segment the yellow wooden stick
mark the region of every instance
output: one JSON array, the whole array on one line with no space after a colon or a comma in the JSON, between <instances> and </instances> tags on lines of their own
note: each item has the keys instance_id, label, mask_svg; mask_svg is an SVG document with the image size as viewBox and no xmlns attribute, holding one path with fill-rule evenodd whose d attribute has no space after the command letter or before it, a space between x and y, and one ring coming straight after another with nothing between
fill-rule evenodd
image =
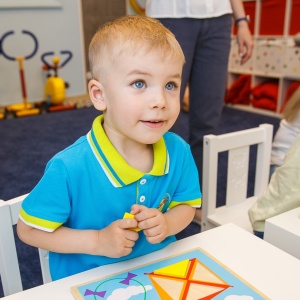
<instances>
[{"instance_id":1,"label":"yellow wooden stick","mask_svg":"<svg viewBox=\"0 0 300 300\"><path fill-rule=\"evenodd\" d=\"M123 219L130 218L134 218L134 215L126 212L125 213L123 217ZM137 227L135 228L130 228L130 230L133 230L137 232L141 230L141 229Z\"/></svg>"}]
</instances>

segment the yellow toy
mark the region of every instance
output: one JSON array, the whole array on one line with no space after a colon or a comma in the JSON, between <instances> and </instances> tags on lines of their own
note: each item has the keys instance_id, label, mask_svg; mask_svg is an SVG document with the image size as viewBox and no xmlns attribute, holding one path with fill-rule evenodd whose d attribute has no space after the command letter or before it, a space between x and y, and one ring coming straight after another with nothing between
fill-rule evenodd
<instances>
[{"instance_id":1,"label":"yellow toy","mask_svg":"<svg viewBox=\"0 0 300 300\"><path fill-rule=\"evenodd\" d=\"M141 6L140 5L137 0L129 0L129 2L131 6L136 13L140 15L145 15L145 8Z\"/></svg>"},{"instance_id":2,"label":"yellow toy","mask_svg":"<svg viewBox=\"0 0 300 300\"><path fill-rule=\"evenodd\" d=\"M4 107L0 107L0 120L3 119L5 119L6 118L5 109Z\"/></svg>"},{"instance_id":3,"label":"yellow toy","mask_svg":"<svg viewBox=\"0 0 300 300\"><path fill-rule=\"evenodd\" d=\"M123 217L123 219L130 218L134 218L134 215L126 212L125 213ZM141 229L137 227L135 228L131 228L129 229L133 230L137 232L141 230Z\"/></svg>"},{"instance_id":4,"label":"yellow toy","mask_svg":"<svg viewBox=\"0 0 300 300\"><path fill-rule=\"evenodd\" d=\"M72 53L69 51L61 51L61 54L67 54L68 56L66 60L60 65L60 57L54 56L52 60L53 65L50 65L46 60L46 56L53 55L53 52L47 52L43 54L41 58L44 64L44 69L48 71L47 78L44 91L44 98L50 106L56 106L56 110L58 110L58 106L61 106L65 100L66 96L65 90L69 85L61 79L63 78L58 77L58 69L63 67L72 57ZM51 75L50 72L52 70L54 71L54 75Z\"/></svg>"},{"instance_id":5,"label":"yellow toy","mask_svg":"<svg viewBox=\"0 0 300 300\"><path fill-rule=\"evenodd\" d=\"M28 56L16 57L12 57L3 51L3 46L2 49L2 53L5 58L13 61L17 60L19 65L19 69L22 91L23 99L23 103L21 103L10 105L6 108L7 112L12 113L16 116L19 117L39 114L40 110L37 108L35 108L33 104L28 103L27 98L24 69L23 62L33 57L36 53L38 49L38 42L35 36L31 32L24 30L23 29L22 33L31 36L34 42L34 48L33 52L29 55ZM2 38L2 44L4 40L4 39L8 37L10 35L14 34L14 31L10 31L6 33L5 33L3 37Z\"/></svg>"},{"instance_id":6,"label":"yellow toy","mask_svg":"<svg viewBox=\"0 0 300 300\"><path fill-rule=\"evenodd\" d=\"M66 86L64 81L59 77L57 77L57 73L55 76L49 76L47 80L45 86L44 95L44 99L48 101L53 105L61 105L65 99L65 90ZM54 69L56 70L60 60L57 56L53 58Z\"/></svg>"},{"instance_id":7,"label":"yellow toy","mask_svg":"<svg viewBox=\"0 0 300 300\"><path fill-rule=\"evenodd\" d=\"M14 104L7 107L7 111L10 112L14 113L15 116L20 117L26 116L35 115L40 113L40 110L38 108L34 108L33 104L28 103L27 98L25 83L24 71L23 66L24 57L17 57L16 59L19 63L20 76L21 80L23 96L23 103Z\"/></svg>"}]
</instances>

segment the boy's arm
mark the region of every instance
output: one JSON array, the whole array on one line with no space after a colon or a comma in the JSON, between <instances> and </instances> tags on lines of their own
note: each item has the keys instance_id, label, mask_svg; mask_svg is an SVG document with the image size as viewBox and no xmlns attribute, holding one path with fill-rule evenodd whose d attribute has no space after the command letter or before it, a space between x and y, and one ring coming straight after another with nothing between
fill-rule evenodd
<instances>
[{"instance_id":1,"label":"boy's arm","mask_svg":"<svg viewBox=\"0 0 300 300\"><path fill-rule=\"evenodd\" d=\"M195 215L195 208L190 206L190 205L181 204L169 210L164 214L168 224L169 230L169 234L167 235L173 235L178 233L188 226L192 221Z\"/></svg>"},{"instance_id":2,"label":"boy's arm","mask_svg":"<svg viewBox=\"0 0 300 300\"><path fill-rule=\"evenodd\" d=\"M137 221L134 219L130 219L118 220L112 223L107 227L101 230L81 230L73 229L62 226L52 232L48 232L37 229L27 225L23 221L19 219L17 227L17 232L20 239L24 242L30 245L54 252L63 253L79 253L112 257L116 258L130 254L135 243L138 237L138 233L128 229L137 226Z\"/></svg>"},{"instance_id":3,"label":"boy's arm","mask_svg":"<svg viewBox=\"0 0 300 300\"><path fill-rule=\"evenodd\" d=\"M142 205L134 204L131 209L131 213L135 215L135 218L138 222L138 227L143 230L143 231L146 236L148 241L153 244L159 243L169 236L174 235L178 233L188 226L193 219L195 214L195 208L185 204L182 204L172 208L165 213L160 212L158 209L152 208L148 208Z\"/></svg>"}]
</instances>

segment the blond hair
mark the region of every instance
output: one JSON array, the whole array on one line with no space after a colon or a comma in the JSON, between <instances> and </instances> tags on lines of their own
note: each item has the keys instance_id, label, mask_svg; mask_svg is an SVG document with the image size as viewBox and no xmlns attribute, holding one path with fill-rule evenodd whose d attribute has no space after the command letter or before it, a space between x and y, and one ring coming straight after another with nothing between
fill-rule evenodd
<instances>
[{"instance_id":1,"label":"blond hair","mask_svg":"<svg viewBox=\"0 0 300 300\"><path fill-rule=\"evenodd\" d=\"M298 87L294 93L292 95L288 101L283 111L283 118L288 122L293 122L296 117L300 112L300 87Z\"/></svg>"},{"instance_id":2,"label":"blond hair","mask_svg":"<svg viewBox=\"0 0 300 300\"><path fill-rule=\"evenodd\" d=\"M119 57L125 51L134 55L135 54L140 51L146 52L154 50L161 52L162 58L173 58L180 61L184 64L185 60L181 47L173 34L157 20L149 17L133 15L135 16L125 16L108 23L98 29L89 46L89 57L90 69L93 78L99 80L98 76L102 76L102 72L111 68L114 62L115 58Z\"/></svg>"}]
</instances>

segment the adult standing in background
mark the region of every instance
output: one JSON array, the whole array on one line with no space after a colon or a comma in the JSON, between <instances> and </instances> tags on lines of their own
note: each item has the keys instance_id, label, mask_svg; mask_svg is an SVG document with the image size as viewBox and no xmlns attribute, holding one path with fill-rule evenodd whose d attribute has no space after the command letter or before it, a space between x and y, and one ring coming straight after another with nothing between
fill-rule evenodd
<instances>
[{"instance_id":1,"label":"adult standing in background","mask_svg":"<svg viewBox=\"0 0 300 300\"><path fill-rule=\"evenodd\" d=\"M209 134L214 134L219 124L223 106L226 87L229 54L231 41L232 15L237 29L238 52L241 58L241 64L245 63L251 56L253 48L253 43L251 34L248 26L248 22L243 5L242 0L146 0L146 14L151 17L159 19L163 25L173 32L180 44L185 55L186 63L183 68L181 92L181 98L182 100L187 84L189 84L190 101L189 112L189 142L201 179L202 175L203 136ZM200 221L201 215L201 211L197 210L195 221ZM174 131L177 131L175 123Z\"/></svg>"}]
</instances>

